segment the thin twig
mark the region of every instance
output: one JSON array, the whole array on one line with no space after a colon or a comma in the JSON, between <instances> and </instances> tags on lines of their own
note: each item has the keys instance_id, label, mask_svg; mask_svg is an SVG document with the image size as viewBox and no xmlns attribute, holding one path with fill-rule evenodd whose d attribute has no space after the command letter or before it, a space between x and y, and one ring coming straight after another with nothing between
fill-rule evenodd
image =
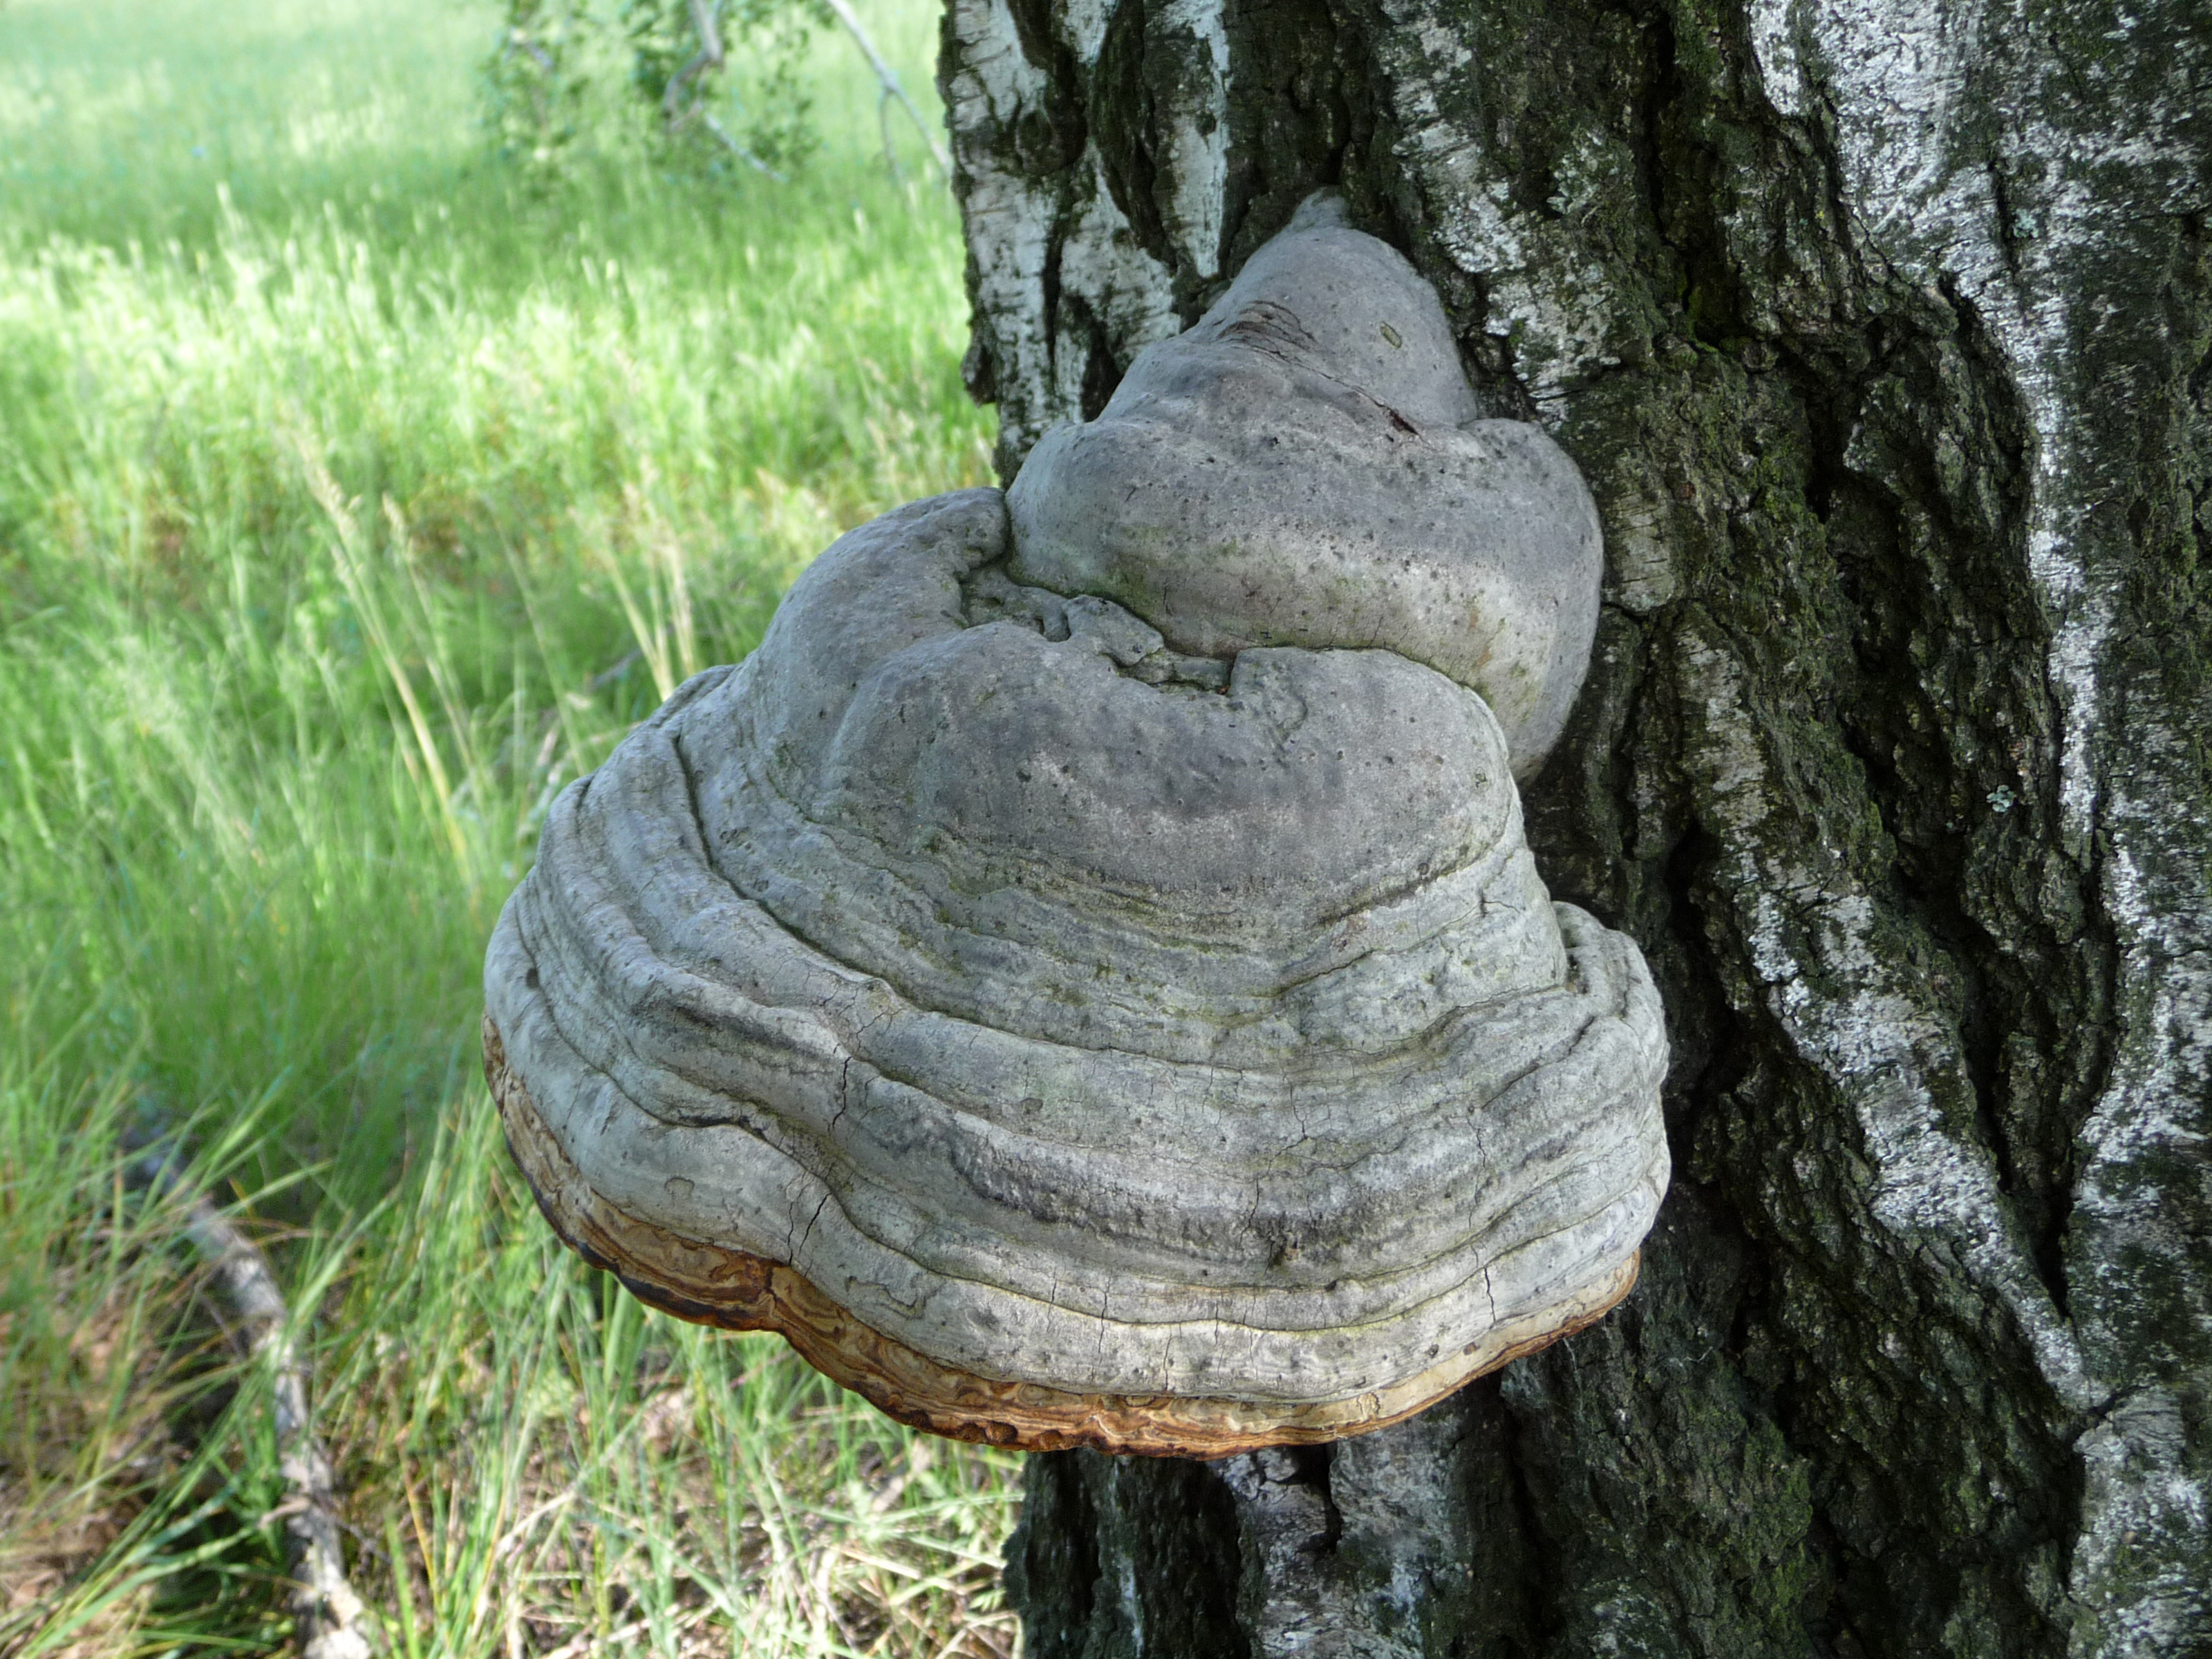
<instances>
[{"instance_id":1,"label":"thin twig","mask_svg":"<svg viewBox=\"0 0 2212 1659\"><path fill-rule=\"evenodd\" d=\"M696 106L700 118L708 131L731 153L761 173L779 184L788 183L788 178L769 164L732 136L713 114Z\"/></svg>"},{"instance_id":2,"label":"thin twig","mask_svg":"<svg viewBox=\"0 0 2212 1659\"><path fill-rule=\"evenodd\" d=\"M586 1632L544 1656L544 1659L573 1659L635 1640L650 1631L650 1620L639 1619L613 1630L603 1636ZM711 1607L696 1608L673 1620L672 1633L680 1637L696 1626L715 1610Z\"/></svg>"},{"instance_id":3,"label":"thin twig","mask_svg":"<svg viewBox=\"0 0 2212 1659\"><path fill-rule=\"evenodd\" d=\"M634 647L608 668L592 676L587 682L587 691L595 694L622 680L631 668L642 659L642 653Z\"/></svg>"},{"instance_id":4,"label":"thin twig","mask_svg":"<svg viewBox=\"0 0 2212 1659\"><path fill-rule=\"evenodd\" d=\"M690 0L689 10L700 43L698 52L669 82L664 94L664 119L668 131L672 134L697 111L698 100L695 98L691 108L678 113L684 93L699 76L709 70L719 71L725 64L725 54L711 0Z\"/></svg>"},{"instance_id":5,"label":"thin twig","mask_svg":"<svg viewBox=\"0 0 2212 1659\"><path fill-rule=\"evenodd\" d=\"M576 1637L546 1656L544 1659L580 1659L580 1656L633 1640L647 1631L649 1621L641 1619L611 1631L602 1636L589 1632Z\"/></svg>"},{"instance_id":6,"label":"thin twig","mask_svg":"<svg viewBox=\"0 0 2212 1659\"><path fill-rule=\"evenodd\" d=\"M672 138L696 120L732 155L779 184L788 180L728 131L708 107L706 99L693 84L704 73L720 70L726 64L726 52L719 31L714 0L689 0L689 9L701 46L693 58L669 82L664 95L664 119L666 134ZM693 93L687 104L682 96L688 88Z\"/></svg>"},{"instance_id":7,"label":"thin twig","mask_svg":"<svg viewBox=\"0 0 2212 1659\"><path fill-rule=\"evenodd\" d=\"M194 1194L185 1213L185 1233L208 1267L237 1326L235 1338L251 1358L267 1361L273 1374L272 1403L280 1469L288 1494L268 1518L283 1517L293 1589L290 1603L304 1659L370 1659L372 1649L363 1626L366 1608L344 1573L335 1472L311 1425L309 1409L310 1366L292 1334L290 1316L273 1273L260 1249L204 1194ZM183 1191L173 1150L158 1146L137 1161L132 1173L145 1187Z\"/></svg>"},{"instance_id":8,"label":"thin twig","mask_svg":"<svg viewBox=\"0 0 2212 1659\"><path fill-rule=\"evenodd\" d=\"M501 53L503 57L518 48L532 58L541 70L550 75L555 71L556 66L553 58L542 47L533 41L520 28L509 30Z\"/></svg>"},{"instance_id":9,"label":"thin twig","mask_svg":"<svg viewBox=\"0 0 2212 1659\"><path fill-rule=\"evenodd\" d=\"M951 160L905 89L898 76L881 55L847 0L824 0L830 9L858 46L878 80L881 99L895 99L908 112L939 170L949 173ZM886 156L895 173L897 167L890 151L887 124L884 131Z\"/></svg>"}]
</instances>

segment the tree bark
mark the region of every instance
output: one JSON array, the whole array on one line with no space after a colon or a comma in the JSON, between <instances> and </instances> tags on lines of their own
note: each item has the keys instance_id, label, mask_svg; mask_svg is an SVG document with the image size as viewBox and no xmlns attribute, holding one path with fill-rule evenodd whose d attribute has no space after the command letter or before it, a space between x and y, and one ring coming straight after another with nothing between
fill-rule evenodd
<instances>
[{"instance_id":1,"label":"tree bark","mask_svg":"<svg viewBox=\"0 0 2212 1659\"><path fill-rule=\"evenodd\" d=\"M1609 1320L1395 1429L1325 1449L1200 1464L1040 1456L1008 1566L1032 1659L1304 1655L2170 1655L2212 1653L2212 19L2200 0L949 0L943 68L975 305L970 387L999 404L1008 473L1050 421L1095 415L1139 349L1185 325L1312 188L1328 184L1435 282L1493 411L1541 422L1579 461L1605 516L1609 574L1595 664L1566 740L1528 795L1531 841L1551 889L1638 938L1665 992L1676 1056L1667 1097L1676 1179L1632 1301Z\"/></svg>"}]
</instances>

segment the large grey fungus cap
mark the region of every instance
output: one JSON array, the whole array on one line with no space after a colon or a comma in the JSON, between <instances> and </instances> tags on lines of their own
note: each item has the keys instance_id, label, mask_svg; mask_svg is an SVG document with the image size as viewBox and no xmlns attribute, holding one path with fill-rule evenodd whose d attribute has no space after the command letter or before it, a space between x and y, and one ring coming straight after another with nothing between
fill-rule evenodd
<instances>
[{"instance_id":1,"label":"large grey fungus cap","mask_svg":"<svg viewBox=\"0 0 2212 1659\"><path fill-rule=\"evenodd\" d=\"M1516 778L1529 779L1558 739L1587 668L1597 618L1603 556L1596 509L1572 462L1537 427L1480 416L1437 294L1395 249L1335 222L1322 197L1258 252L1196 326L1140 353L1097 420L1047 431L1009 491L1018 577L1060 592L1101 594L1129 607L1181 651L1226 655L1252 646L1386 648L1437 670L1482 696L1504 731Z\"/></svg>"},{"instance_id":2,"label":"large grey fungus cap","mask_svg":"<svg viewBox=\"0 0 2212 1659\"><path fill-rule=\"evenodd\" d=\"M1513 583L1471 574L1474 544L1360 556L1374 492L1355 489L1311 556L1342 593L1278 630L1256 590L1215 605L1174 556L1171 523L1120 540L1098 452L1067 441L1044 471L1091 494L1094 547L1148 547L1146 587L1030 558L1022 526L1060 522L1027 469L1012 493L975 489L908 505L841 538L796 584L750 659L698 676L555 804L535 866L499 920L486 966L486 1065L517 1158L560 1233L660 1307L732 1327L780 1329L817 1366L910 1423L1004 1444L1209 1455L1373 1429L1599 1316L1626 1291L1668 1173L1657 1097L1667 1055L1659 1000L1633 942L1546 894L1525 845L1507 739L1438 618ZM1279 326L1387 392L1408 422L1449 439L1446 461L1404 471L1395 523L1443 526L1494 454L1549 479L1557 452L1449 422L1473 402L1396 255L1336 226L1279 238L1238 281L1287 313ZM1283 366L1277 404L1192 398L1178 418L1216 426L1215 471L1168 447L1194 522L1219 527L1249 499L1261 428L1325 432L1356 381L1324 376L1316 359ZM1275 514L1253 574L1297 604L1293 515ZM1556 479L1525 500L1587 506ZM1218 313L1185 339L1224 350Z\"/></svg>"}]
</instances>

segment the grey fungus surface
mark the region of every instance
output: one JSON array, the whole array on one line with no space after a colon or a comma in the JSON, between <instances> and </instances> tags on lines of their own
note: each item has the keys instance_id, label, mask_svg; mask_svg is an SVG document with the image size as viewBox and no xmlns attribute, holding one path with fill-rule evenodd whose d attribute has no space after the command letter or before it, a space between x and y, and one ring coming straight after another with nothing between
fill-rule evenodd
<instances>
[{"instance_id":1,"label":"grey fungus surface","mask_svg":"<svg viewBox=\"0 0 2212 1659\"><path fill-rule=\"evenodd\" d=\"M1162 605L1029 556L1049 497L1024 473L1012 494L975 489L911 504L845 536L802 576L749 660L698 676L555 805L535 867L501 915L487 959L486 1063L518 1158L562 1235L664 1308L732 1327L781 1329L815 1364L908 1422L1011 1445L1210 1455L1376 1428L1601 1314L1626 1291L1668 1174L1657 1100L1667 1052L1658 997L1633 943L1546 894L1524 843L1510 740L1421 602L1393 600L1407 566L1369 561L1374 611L1404 623L1395 645L1316 613L1278 640L1207 609L1196 587ZM1330 225L1278 238L1240 278L1327 349L1332 330L1364 349L1360 299L1395 306L1382 245ZM1352 368L1425 422L1472 410L1455 359L1370 356ZM1445 520L1421 486L1401 506L1404 522ZM1226 405L1209 419L1241 442L1254 423ZM1398 310L1401 348L1421 345L1422 318Z\"/></svg>"},{"instance_id":2,"label":"grey fungus surface","mask_svg":"<svg viewBox=\"0 0 2212 1659\"><path fill-rule=\"evenodd\" d=\"M1018 577L1062 592L1099 594L1128 605L1180 650L1222 656L1255 646L1385 648L1437 670L1482 696L1504 731L1516 778L1530 778L1557 741L1587 669L1598 616L1603 549L1596 509L1574 465L1539 428L1482 417L1436 293L1394 248L1336 222L1328 198L1318 198L1249 261L1225 294L1192 329L1140 352L1097 420L1047 430L1009 490Z\"/></svg>"}]
</instances>

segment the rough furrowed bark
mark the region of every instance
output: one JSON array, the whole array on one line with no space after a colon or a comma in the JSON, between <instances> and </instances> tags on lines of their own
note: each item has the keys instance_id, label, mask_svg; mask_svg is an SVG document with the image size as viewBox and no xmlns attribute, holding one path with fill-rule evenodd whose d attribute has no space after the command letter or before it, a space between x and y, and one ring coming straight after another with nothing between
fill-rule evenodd
<instances>
[{"instance_id":1,"label":"rough furrowed bark","mask_svg":"<svg viewBox=\"0 0 2212 1659\"><path fill-rule=\"evenodd\" d=\"M1010 1572L1036 1656L1192 1654L2138 1655L2212 1650L2212 20L2185 5L1505 4L1489 0L951 2L943 64L976 301L970 385L1000 403L1009 471L1052 420L1094 415L1138 349L1186 325L1310 188L1329 183L1437 284L1494 412L1540 420L1581 464L1605 517L1609 578L1595 667L1564 744L1528 795L1531 839L1553 890L1637 936L1660 979L1677 1052L1668 1097L1677 1178L1631 1301L1608 1322L1400 1427L1335 1448L1188 1466L1041 1457Z\"/></svg>"}]
</instances>

